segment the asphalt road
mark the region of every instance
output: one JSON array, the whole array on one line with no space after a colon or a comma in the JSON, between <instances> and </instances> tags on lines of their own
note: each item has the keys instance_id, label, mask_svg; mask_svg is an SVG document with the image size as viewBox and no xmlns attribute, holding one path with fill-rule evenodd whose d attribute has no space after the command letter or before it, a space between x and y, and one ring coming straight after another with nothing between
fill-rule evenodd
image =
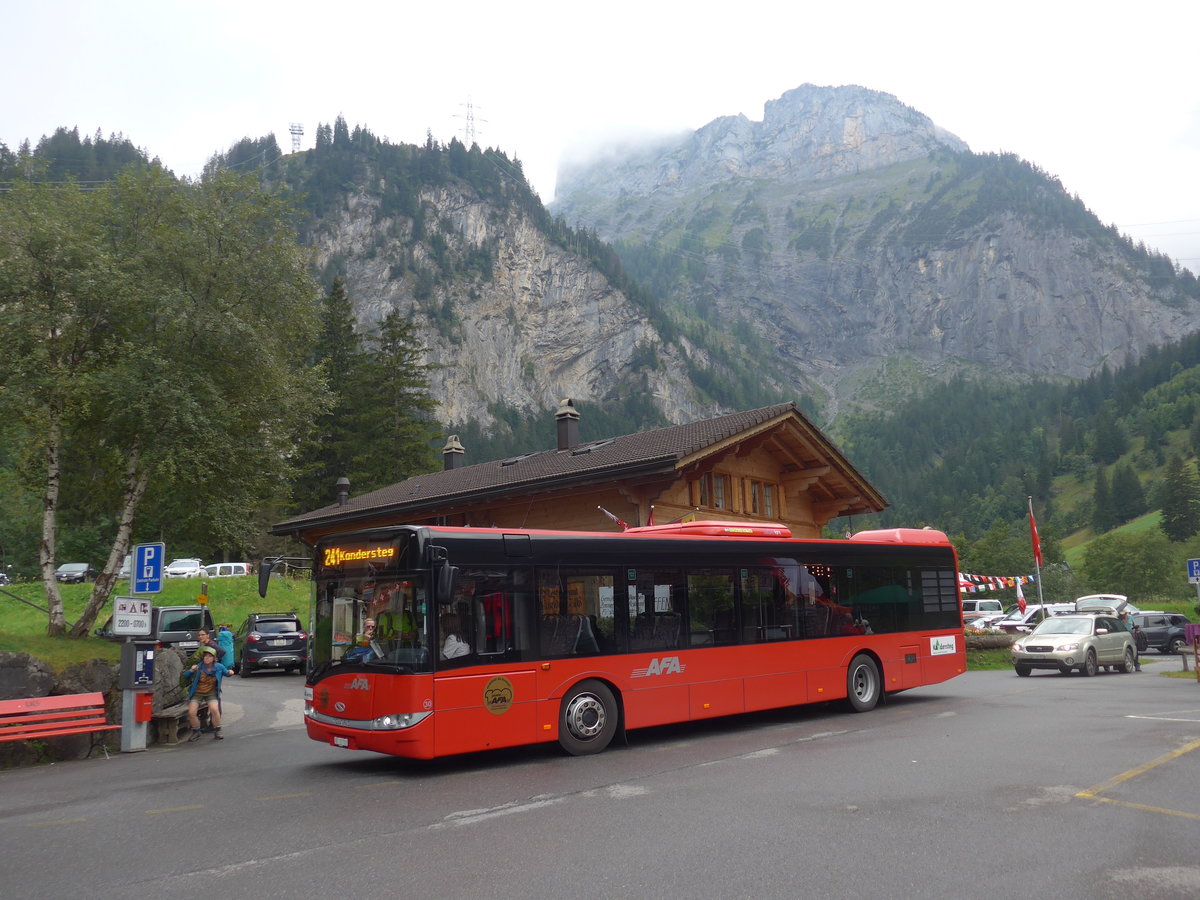
<instances>
[{"instance_id":1,"label":"asphalt road","mask_svg":"<svg viewBox=\"0 0 1200 900\"><path fill-rule=\"evenodd\" d=\"M1180 663L1146 655L1143 674L1020 678L1009 672L972 672L951 682L902 694L871 713L856 716L826 705L632 733L628 744L594 757L567 758L554 747L525 748L422 763L329 748L306 739L301 722L300 677L274 673L230 681L226 700L226 740L0 773L0 888L7 897L464 897L526 898L693 897L699 898L1200 897L1200 684L1155 675Z\"/></svg>"}]
</instances>

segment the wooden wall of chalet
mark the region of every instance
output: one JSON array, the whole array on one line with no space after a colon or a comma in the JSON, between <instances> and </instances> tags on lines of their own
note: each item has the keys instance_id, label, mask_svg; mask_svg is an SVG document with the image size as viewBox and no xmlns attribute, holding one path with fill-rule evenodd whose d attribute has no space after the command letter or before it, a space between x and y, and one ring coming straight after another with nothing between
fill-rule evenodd
<instances>
[{"instance_id":1,"label":"wooden wall of chalet","mask_svg":"<svg viewBox=\"0 0 1200 900\"><path fill-rule=\"evenodd\" d=\"M443 524L509 528L539 528L594 531L617 531L621 529L597 508L604 507L632 527L646 524L653 504L655 524L664 524L690 514L699 519L781 522L788 525L796 537L819 537L825 522L815 521L807 484L790 483L777 458L760 448L743 456L731 451L679 474L675 478L649 483L643 480L564 492L544 493L506 502L474 505L447 511ZM726 507L700 506L698 479L708 475L727 478ZM752 481L774 486L774 515L755 515L751 508L749 493ZM422 518L421 522L434 523L434 518Z\"/></svg>"}]
</instances>

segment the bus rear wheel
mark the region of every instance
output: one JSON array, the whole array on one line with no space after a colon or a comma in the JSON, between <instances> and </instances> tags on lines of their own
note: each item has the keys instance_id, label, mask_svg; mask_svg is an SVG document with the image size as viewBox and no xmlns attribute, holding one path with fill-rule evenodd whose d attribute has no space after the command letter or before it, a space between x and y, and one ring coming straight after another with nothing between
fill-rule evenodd
<instances>
[{"instance_id":1,"label":"bus rear wheel","mask_svg":"<svg viewBox=\"0 0 1200 900\"><path fill-rule=\"evenodd\" d=\"M584 681L572 688L563 699L559 719L559 742L563 749L575 756L588 755L602 752L609 744L617 731L618 717L616 700L610 689L599 681Z\"/></svg>"},{"instance_id":2,"label":"bus rear wheel","mask_svg":"<svg viewBox=\"0 0 1200 900\"><path fill-rule=\"evenodd\" d=\"M881 681L878 668L874 660L866 654L859 654L852 660L847 673L847 698L850 708L856 712L865 712L874 709L880 699L881 689Z\"/></svg>"}]
</instances>

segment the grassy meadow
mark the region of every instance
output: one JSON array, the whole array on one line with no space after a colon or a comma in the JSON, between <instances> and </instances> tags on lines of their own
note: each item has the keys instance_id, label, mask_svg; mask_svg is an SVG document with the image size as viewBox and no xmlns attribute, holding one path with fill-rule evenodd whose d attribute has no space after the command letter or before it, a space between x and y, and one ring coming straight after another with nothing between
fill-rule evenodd
<instances>
[{"instance_id":1,"label":"grassy meadow","mask_svg":"<svg viewBox=\"0 0 1200 900\"><path fill-rule=\"evenodd\" d=\"M40 581L0 586L0 651L26 652L42 660L57 671L70 664L100 658L117 663L120 644L91 635L83 639L53 638L46 634L48 620L45 593ZM206 584L214 624L228 623L234 631L249 612L294 612L307 622L311 582L307 578L272 577L266 600L258 597L256 576L201 579L165 579L162 593L151 595L156 606L192 605L196 603L202 584ZM92 587L91 583L80 585L60 585L67 621L73 624L88 601ZM102 625L112 612L112 598L98 616L91 630ZM129 582L118 581L114 596L128 596Z\"/></svg>"}]
</instances>

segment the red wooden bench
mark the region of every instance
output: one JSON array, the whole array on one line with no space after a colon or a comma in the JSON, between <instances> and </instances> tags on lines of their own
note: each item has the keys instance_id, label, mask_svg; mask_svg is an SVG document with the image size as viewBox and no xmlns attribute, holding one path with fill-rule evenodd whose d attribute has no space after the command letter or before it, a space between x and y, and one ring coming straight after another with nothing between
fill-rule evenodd
<instances>
[{"instance_id":1,"label":"red wooden bench","mask_svg":"<svg viewBox=\"0 0 1200 900\"><path fill-rule=\"evenodd\" d=\"M91 733L91 742L88 758L94 750L98 739L102 738L104 732L121 729L120 725L107 723L104 693L86 693L0 701L0 742L42 739L77 734Z\"/></svg>"}]
</instances>

